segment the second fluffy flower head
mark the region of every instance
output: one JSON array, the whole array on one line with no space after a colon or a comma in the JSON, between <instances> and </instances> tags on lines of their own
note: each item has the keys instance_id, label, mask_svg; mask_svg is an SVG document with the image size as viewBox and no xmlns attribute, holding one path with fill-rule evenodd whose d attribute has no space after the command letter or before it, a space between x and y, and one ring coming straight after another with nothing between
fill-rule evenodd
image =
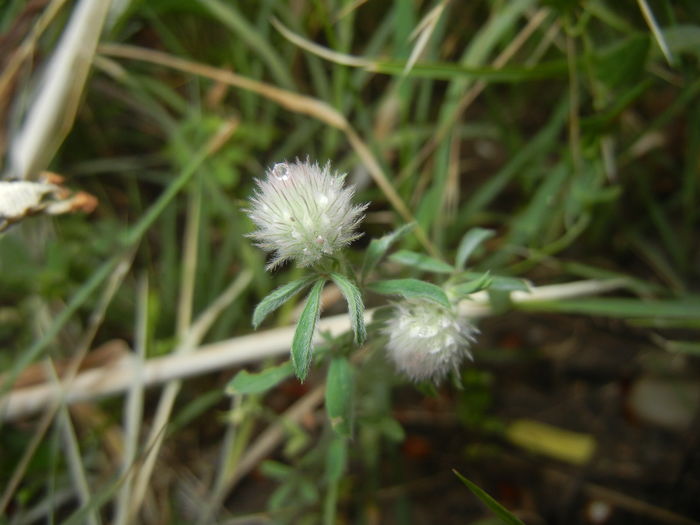
<instances>
[{"instance_id":1,"label":"second fluffy flower head","mask_svg":"<svg viewBox=\"0 0 700 525\"><path fill-rule=\"evenodd\" d=\"M393 315L383 330L388 337L387 348L388 356L398 370L414 381L432 381L439 384L450 372L456 372L464 359L472 357L469 348L478 330L467 319L459 317L455 312L425 300L408 300L395 305Z\"/></svg>"},{"instance_id":2,"label":"second fluffy flower head","mask_svg":"<svg viewBox=\"0 0 700 525\"><path fill-rule=\"evenodd\" d=\"M278 163L268 170L265 179L258 179L258 187L252 199L248 214L258 229L250 235L263 250L273 253L273 257L268 266L268 270L289 259L294 259L301 267L311 265L325 256L334 254L361 235L355 231L362 218L367 205L352 205L353 187L343 188L345 175L332 173L328 163L322 168L314 163L297 161L292 163Z\"/></svg>"}]
</instances>

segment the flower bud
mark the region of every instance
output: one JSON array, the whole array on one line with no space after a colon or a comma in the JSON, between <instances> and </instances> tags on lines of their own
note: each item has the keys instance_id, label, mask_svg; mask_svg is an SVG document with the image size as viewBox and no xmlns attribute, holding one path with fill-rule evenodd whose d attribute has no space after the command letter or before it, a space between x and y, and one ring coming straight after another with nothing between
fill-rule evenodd
<instances>
[{"instance_id":1,"label":"flower bud","mask_svg":"<svg viewBox=\"0 0 700 525\"><path fill-rule=\"evenodd\" d=\"M268 170L265 178L257 180L257 188L247 213L258 229L250 235L262 249L274 255L266 268L270 269L289 259L294 259L301 267L311 265L325 256L334 254L360 236L355 230L362 218L367 204L356 206L351 203L355 187L343 187L345 175L331 172L329 163L322 168L315 163L297 161L292 163L278 163Z\"/></svg>"},{"instance_id":2,"label":"flower bud","mask_svg":"<svg viewBox=\"0 0 700 525\"><path fill-rule=\"evenodd\" d=\"M408 300L395 305L394 315L386 324L384 332L389 338L387 345L388 356L395 366L397 370L416 382L427 380L439 383L452 371L457 371L465 358L472 359L469 346L478 330L466 319L458 317L456 313L441 306L425 300Z\"/></svg>"}]
</instances>

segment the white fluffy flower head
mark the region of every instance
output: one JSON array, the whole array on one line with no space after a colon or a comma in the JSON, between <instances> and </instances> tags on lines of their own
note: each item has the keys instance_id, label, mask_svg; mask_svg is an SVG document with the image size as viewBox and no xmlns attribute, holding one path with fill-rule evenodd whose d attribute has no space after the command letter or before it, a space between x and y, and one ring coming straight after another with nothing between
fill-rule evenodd
<instances>
[{"instance_id":1,"label":"white fluffy flower head","mask_svg":"<svg viewBox=\"0 0 700 525\"><path fill-rule=\"evenodd\" d=\"M384 331L389 338L387 345L388 356L398 370L416 382L427 380L439 383L452 371L457 371L465 358L472 358L469 346L478 330L467 320L458 316L455 312L425 300L409 300L395 305L394 315L386 324Z\"/></svg>"},{"instance_id":2,"label":"white fluffy flower head","mask_svg":"<svg viewBox=\"0 0 700 525\"><path fill-rule=\"evenodd\" d=\"M317 163L297 161L274 164L268 171L265 178L257 181L258 186L250 204L248 214L258 229L249 235L255 240L257 245L266 251L273 253L268 270L289 259L294 259L301 267L313 264L325 256L334 254L360 236L355 230L367 205L352 205L354 187L343 188L345 175L331 172L330 163L321 168Z\"/></svg>"}]
</instances>

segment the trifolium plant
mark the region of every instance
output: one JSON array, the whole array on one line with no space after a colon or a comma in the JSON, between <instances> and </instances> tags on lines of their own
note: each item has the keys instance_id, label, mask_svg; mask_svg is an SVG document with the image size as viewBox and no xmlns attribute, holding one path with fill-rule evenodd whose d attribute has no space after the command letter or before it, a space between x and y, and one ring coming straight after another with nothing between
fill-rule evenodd
<instances>
[{"instance_id":1,"label":"trifolium plant","mask_svg":"<svg viewBox=\"0 0 700 525\"><path fill-rule=\"evenodd\" d=\"M245 393L251 389L270 388L292 372L302 381L306 378L314 358L312 341L320 312L321 291L327 282L334 281L347 302L353 335L352 340L343 337L332 340L331 349L319 357L330 362L326 390L326 405L333 429L348 436L352 428L353 380L357 364L349 359L356 347L367 345L370 351L382 351L398 373L417 383L426 382L438 384L451 375L458 383L459 369L471 356L470 348L478 331L470 321L459 314L458 303L473 293L490 287L513 286L511 281L465 270L467 260L478 246L493 234L489 230L475 229L467 233L460 244L453 264L413 251L401 250L388 257L409 272L433 275L430 280L411 278L377 279L378 274L387 272L379 265L393 244L409 233L414 226L410 224L369 243L358 272L349 262L345 249L360 236L358 228L368 204L353 203L355 187L345 184L345 175L337 173L329 165L298 161L275 163L258 182L246 212L256 227L250 236L258 246L270 254L269 271L288 261L308 269L307 275L276 288L258 304L253 315L253 325L257 328L266 317L301 291L310 288L303 310L296 327L291 350L291 364L271 368L255 376L242 371L229 384L230 392ZM382 318L365 326L363 296L367 291L398 298L384 307Z\"/></svg>"},{"instance_id":2,"label":"trifolium plant","mask_svg":"<svg viewBox=\"0 0 700 525\"><path fill-rule=\"evenodd\" d=\"M306 274L273 290L255 308L252 321L256 329L270 314L304 290L308 290L303 309L296 326L288 362L253 373L239 371L226 388L230 394L261 394L293 374L304 382L311 368L325 366L325 407L328 424L316 445L301 453L299 470L267 462L280 486L273 498L275 508L317 503L319 479L308 474L315 465L325 473L321 486L327 488L327 501L332 501L352 453L351 438L362 445L365 455L371 458L383 439L397 442L403 439L403 430L392 414L391 391L394 381L383 364L390 364L398 375L428 390L449 378L459 385L460 368L471 356L470 348L478 332L471 320L460 314L459 304L473 293L489 288L489 292L506 294L520 284L515 280L467 270L466 264L471 255L493 232L477 228L466 233L457 250L454 264L414 251L400 250L388 255L391 249L416 226L409 223L379 238L371 239L361 255L350 244L361 235L359 228L368 204L353 202L355 191L331 166L298 161L275 163L259 180L246 210L255 227L249 238L269 254L268 271L288 262L306 270ZM314 351L313 340L321 308L321 291L332 280L346 299L352 332L323 340ZM363 298L370 292L391 298L376 309L371 321L366 325ZM387 256L392 264L381 264Z\"/></svg>"}]
</instances>

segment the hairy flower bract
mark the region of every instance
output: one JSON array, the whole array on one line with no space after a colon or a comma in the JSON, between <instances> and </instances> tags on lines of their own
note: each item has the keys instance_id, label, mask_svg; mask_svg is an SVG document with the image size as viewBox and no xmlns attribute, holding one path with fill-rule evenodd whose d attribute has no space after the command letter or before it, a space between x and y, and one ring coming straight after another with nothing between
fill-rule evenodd
<instances>
[{"instance_id":1,"label":"hairy flower bract","mask_svg":"<svg viewBox=\"0 0 700 525\"><path fill-rule=\"evenodd\" d=\"M439 383L452 371L457 371L465 358L472 358L468 348L478 330L468 320L461 318L453 311L426 300L408 300L395 305L394 314L385 325L384 332L388 337L387 350L390 359L398 370L416 382L427 380Z\"/></svg>"},{"instance_id":2,"label":"hairy flower bract","mask_svg":"<svg viewBox=\"0 0 700 525\"><path fill-rule=\"evenodd\" d=\"M247 213L258 229L250 235L259 247L273 254L268 270L287 260L293 259L301 266L308 266L315 263L325 256L332 255L360 236L356 231L367 205L352 205L354 187L343 187L345 175L332 172L328 163L322 168L316 163L298 161L278 163L268 170L265 178L257 180L257 188Z\"/></svg>"}]
</instances>

